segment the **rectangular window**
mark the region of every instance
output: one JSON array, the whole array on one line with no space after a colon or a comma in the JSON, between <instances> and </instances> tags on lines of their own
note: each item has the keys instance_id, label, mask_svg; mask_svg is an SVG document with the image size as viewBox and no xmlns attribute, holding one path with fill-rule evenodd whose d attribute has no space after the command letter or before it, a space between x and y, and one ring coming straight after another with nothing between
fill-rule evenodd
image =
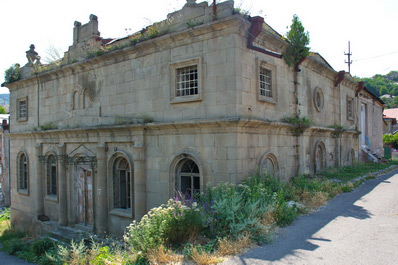
<instances>
[{"instance_id":1,"label":"rectangular window","mask_svg":"<svg viewBox=\"0 0 398 265\"><path fill-rule=\"evenodd\" d=\"M28 194L28 163L27 158L25 154L21 154L18 159L18 164L19 162L18 169L18 178L19 182L18 187L18 191L21 193Z\"/></svg>"},{"instance_id":2,"label":"rectangular window","mask_svg":"<svg viewBox=\"0 0 398 265\"><path fill-rule=\"evenodd\" d=\"M262 67L260 67L260 94L261 96L272 97L272 71L269 70Z\"/></svg>"},{"instance_id":3,"label":"rectangular window","mask_svg":"<svg viewBox=\"0 0 398 265\"><path fill-rule=\"evenodd\" d=\"M50 195L56 195L57 193L57 185L56 180L57 182L56 170L56 166L54 165L50 165L49 168L47 183L47 194Z\"/></svg>"},{"instance_id":4,"label":"rectangular window","mask_svg":"<svg viewBox=\"0 0 398 265\"><path fill-rule=\"evenodd\" d=\"M353 98L347 97L347 119L352 120L353 120L354 113L352 112L354 112L353 105Z\"/></svg>"},{"instance_id":5,"label":"rectangular window","mask_svg":"<svg viewBox=\"0 0 398 265\"><path fill-rule=\"evenodd\" d=\"M276 72L276 66L263 61L259 61L257 58L256 62L257 68L257 84L258 88L257 96L258 100L270 103L277 103L277 95Z\"/></svg>"},{"instance_id":6,"label":"rectangular window","mask_svg":"<svg viewBox=\"0 0 398 265\"><path fill-rule=\"evenodd\" d=\"M174 63L170 64L170 99L171 103L177 103L195 101L201 100L202 96L202 84L201 80L203 79L201 68L201 58L193 59Z\"/></svg>"},{"instance_id":7,"label":"rectangular window","mask_svg":"<svg viewBox=\"0 0 398 265\"><path fill-rule=\"evenodd\" d=\"M114 181L117 183L114 183L114 208L130 209L131 207L131 179L129 170L121 169L117 171L117 176L116 174Z\"/></svg>"},{"instance_id":8,"label":"rectangular window","mask_svg":"<svg viewBox=\"0 0 398 265\"><path fill-rule=\"evenodd\" d=\"M177 69L176 72L176 95L177 97L182 96L197 95L198 93L198 70L196 64L195 66L191 66Z\"/></svg>"},{"instance_id":9,"label":"rectangular window","mask_svg":"<svg viewBox=\"0 0 398 265\"><path fill-rule=\"evenodd\" d=\"M17 120L20 121L26 121L28 117L28 101L26 96L25 98L17 99Z\"/></svg>"}]
</instances>

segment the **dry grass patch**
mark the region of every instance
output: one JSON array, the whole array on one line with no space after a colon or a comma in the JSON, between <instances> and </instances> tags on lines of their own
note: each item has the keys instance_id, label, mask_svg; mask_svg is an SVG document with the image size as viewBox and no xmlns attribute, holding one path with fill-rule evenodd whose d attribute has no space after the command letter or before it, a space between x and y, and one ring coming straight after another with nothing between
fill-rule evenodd
<instances>
[{"instance_id":1,"label":"dry grass patch","mask_svg":"<svg viewBox=\"0 0 398 265\"><path fill-rule=\"evenodd\" d=\"M261 224L265 226L270 227L270 228L275 225L276 221L275 216L275 211L268 211L261 217L260 222Z\"/></svg>"},{"instance_id":2,"label":"dry grass patch","mask_svg":"<svg viewBox=\"0 0 398 265\"><path fill-rule=\"evenodd\" d=\"M148 253L147 257L150 263L155 265L162 264L177 264L182 262L183 260L183 255L181 255L174 253L170 250L168 250L162 245L157 248L158 249L153 250Z\"/></svg>"},{"instance_id":3,"label":"dry grass patch","mask_svg":"<svg viewBox=\"0 0 398 265\"><path fill-rule=\"evenodd\" d=\"M10 221L8 220L4 220L0 221L0 236L2 236L5 231L10 229Z\"/></svg>"},{"instance_id":4,"label":"dry grass patch","mask_svg":"<svg viewBox=\"0 0 398 265\"><path fill-rule=\"evenodd\" d=\"M248 234L245 235L236 240L232 240L225 238L221 239L218 241L219 245L218 252L221 256L235 255L243 252L252 245L252 242Z\"/></svg>"},{"instance_id":5,"label":"dry grass patch","mask_svg":"<svg viewBox=\"0 0 398 265\"><path fill-rule=\"evenodd\" d=\"M208 265L220 263L222 260L218 255L205 252L201 252L194 248L192 251L192 259L196 264L201 265Z\"/></svg>"},{"instance_id":6,"label":"dry grass patch","mask_svg":"<svg viewBox=\"0 0 398 265\"><path fill-rule=\"evenodd\" d=\"M306 191L304 191L301 196L302 200L304 203L306 205L310 207L318 207L323 205L326 204L329 199L329 194L325 192L321 191L312 192Z\"/></svg>"}]
</instances>

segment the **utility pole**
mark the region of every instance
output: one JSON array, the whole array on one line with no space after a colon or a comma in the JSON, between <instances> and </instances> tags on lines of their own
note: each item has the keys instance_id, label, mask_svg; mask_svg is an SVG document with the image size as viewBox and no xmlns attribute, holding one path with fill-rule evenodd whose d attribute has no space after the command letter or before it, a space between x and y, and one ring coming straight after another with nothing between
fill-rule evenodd
<instances>
[{"instance_id":1,"label":"utility pole","mask_svg":"<svg viewBox=\"0 0 398 265\"><path fill-rule=\"evenodd\" d=\"M350 41L348 41L348 53L345 53L343 54L348 56L348 61L346 61L344 62L348 64L348 71L350 74L350 67L352 63L351 56L352 54L350 50Z\"/></svg>"},{"instance_id":2,"label":"utility pole","mask_svg":"<svg viewBox=\"0 0 398 265\"><path fill-rule=\"evenodd\" d=\"M213 20L216 20L217 18L216 2L216 1L217 0L213 0L213 10L212 8L213 14Z\"/></svg>"}]
</instances>

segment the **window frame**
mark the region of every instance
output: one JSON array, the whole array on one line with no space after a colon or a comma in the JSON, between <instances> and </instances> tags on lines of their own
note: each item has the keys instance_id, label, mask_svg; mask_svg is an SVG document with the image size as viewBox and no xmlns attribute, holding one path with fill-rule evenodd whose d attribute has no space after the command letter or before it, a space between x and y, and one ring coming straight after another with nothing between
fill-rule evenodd
<instances>
[{"instance_id":1,"label":"window frame","mask_svg":"<svg viewBox=\"0 0 398 265\"><path fill-rule=\"evenodd\" d=\"M26 96L27 97L19 98L17 100L17 105L16 103L17 109L17 121L27 121L28 119L28 113L29 115L28 108L28 97ZM20 104L23 102L25 102L25 109L24 111L26 115L21 117L21 109L22 105Z\"/></svg>"},{"instance_id":2,"label":"window frame","mask_svg":"<svg viewBox=\"0 0 398 265\"><path fill-rule=\"evenodd\" d=\"M133 208L133 203L132 198L133 194L132 187L132 181L133 181L130 162L127 158L122 156L117 156L114 160L112 164L112 198L111 209L126 212L130 212ZM124 159L127 165L127 168L123 168L123 172L125 172L125 188L121 189L121 183L120 174L122 170L119 166ZM122 198L120 198L121 194L120 191L125 190L126 194L125 195L125 202L126 208L122 207L122 201L121 203Z\"/></svg>"},{"instance_id":3,"label":"window frame","mask_svg":"<svg viewBox=\"0 0 398 265\"><path fill-rule=\"evenodd\" d=\"M276 74L277 68L276 66L265 61L263 61L256 59L257 70L256 73L256 81L257 79L256 86L256 90L257 98L259 101L271 103L276 104L277 102L277 83ZM271 72L270 76L271 82L271 96L262 95L261 92L262 88L261 87L261 83L262 83L260 75L261 75L261 70L263 69Z\"/></svg>"},{"instance_id":4,"label":"window frame","mask_svg":"<svg viewBox=\"0 0 398 265\"><path fill-rule=\"evenodd\" d=\"M266 161L270 161L272 163L273 169L273 174L270 174L274 177L279 178L280 174L279 174L280 172L279 163L277 158L274 153L270 152L265 152L260 158L258 164L259 173L265 175L263 171L264 166L266 162Z\"/></svg>"},{"instance_id":5,"label":"window frame","mask_svg":"<svg viewBox=\"0 0 398 265\"><path fill-rule=\"evenodd\" d=\"M347 120L353 121L354 119L354 98L353 98L349 96L347 96L346 99L346 114ZM349 107L351 101L351 114L349 111Z\"/></svg>"},{"instance_id":6,"label":"window frame","mask_svg":"<svg viewBox=\"0 0 398 265\"><path fill-rule=\"evenodd\" d=\"M59 197L58 196L58 169L58 165L56 155L52 154L51 154L47 156L46 163L46 197L55 198ZM51 162L50 159L53 158ZM55 191L54 193L54 189L55 187Z\"/></svg>"},{"instance_id":7,"label":"window frame","mask_svg":"<svg viewBox=\"0 0 398 265\"><path fill-rule=\"evenodd\" d=\"M170 90L170 103L174 104L175 103L182 103L189 102L198 101L202 100L203 96L203 78L204 78L203 74L204 72L202 68L202 57L196 58L172 63L169 65L170 71L170 82L169 86ZM185 68L191 67L196 65L197 69L197 90L198 90L197 94L180 96L177 96L177 76L178 70Z\"/></svg>"},{"instance_id":8,"label":"window frame","mask_svg":"<svg viewBox=\"0 0 398 265\"><path fill-rule=\"evenodd\" d=\"M320 112L324 109L325 103L325 96L322 89L323 88L317 87L314 90L313 99L313 103L317 111ZM321 96L321 101L319 106L317 99L317 97L319 93Z\"/></svg>"},{"instance_id":9,"label":"window frame","mask_svg":"<svg viewBox=\"0 0 398 265\"><path fill-rule=\"evenodd\" d=\"M24 152L22 152L18 154L17 161L17 181L18 179L17 187L18 193L25 195L29 195L29 162L27 154ZM22 162L23 157L26 158ZM23 180L23 184L22 186L22 182Z\"/></svg>"},{"instance_id":10,"label":"window frame","mask_svg":"<svg viewBox=\"0 0 398 265\"><path fill-rule=\"evenodd\" d=\"M195 193L201 193L202 191L201 178L200 170L198 165L194 160L189 158L186 158L178 162L176 173L176 190L184 196L186 195L182 192L182 184L181 186L182 181L182 177L186 177L190 178L190 183L191 189L190 187L191 192L190 196L193 197ZM198 172L187 172L182 172L182 169L185 164L190 162L194 163L196 167ZM195 188L195 178L197 178L199 186L198 188ZM194 169L194 167L191 168Z\"/></svg>"}]
</instances>

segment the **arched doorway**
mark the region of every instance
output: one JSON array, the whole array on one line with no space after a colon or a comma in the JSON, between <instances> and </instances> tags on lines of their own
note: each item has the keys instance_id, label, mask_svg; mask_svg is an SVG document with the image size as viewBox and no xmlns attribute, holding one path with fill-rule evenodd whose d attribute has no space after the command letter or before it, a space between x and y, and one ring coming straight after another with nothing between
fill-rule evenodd
<instances>
[{"instance_id":1,"label":"arched doorway","mask_svg":"<svg viewBox=\"0 0 398 265\"><path fill-rule=\"evenodd\" d=\"M324 143L322 141L318 141L315 147L314 158L314 172L315 174L319 173L325 169L326 167L326 152Z\"/></svg>"}]
</instances>

